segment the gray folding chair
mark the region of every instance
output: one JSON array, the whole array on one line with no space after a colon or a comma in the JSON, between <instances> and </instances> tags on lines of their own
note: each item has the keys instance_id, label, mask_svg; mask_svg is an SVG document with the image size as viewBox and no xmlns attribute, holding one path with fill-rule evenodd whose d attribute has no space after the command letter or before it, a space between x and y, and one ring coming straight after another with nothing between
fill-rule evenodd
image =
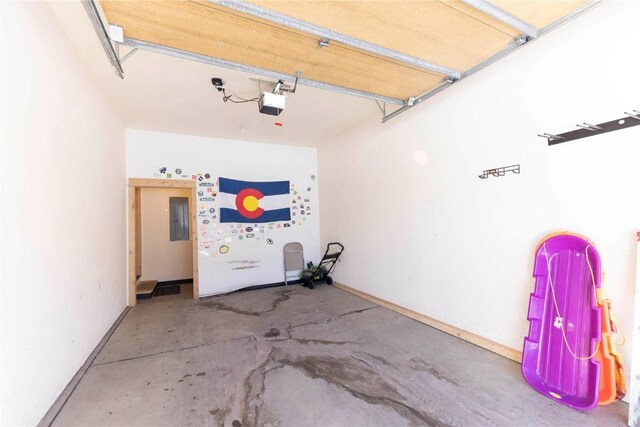
<instances>
[{"instance_id":1,"label":"gray folding chair","mask_svg":"<svg viewBox=\"0 0 640 427\"><path fill-rule=\"evenodd\" d=\"M304 269L304 257L302 244L297 242L292 242L284 245L283 251L284 265L284 282L288 287L288 280L293 278L298 279L300 278L300 274Z\"/></svg>"}]
</instances>

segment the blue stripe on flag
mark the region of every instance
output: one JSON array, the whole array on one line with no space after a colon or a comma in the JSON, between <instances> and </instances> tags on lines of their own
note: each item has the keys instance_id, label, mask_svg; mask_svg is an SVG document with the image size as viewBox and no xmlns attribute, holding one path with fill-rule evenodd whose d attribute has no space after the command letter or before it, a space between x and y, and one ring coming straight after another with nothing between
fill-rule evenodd
<instances>
[{"instance_id":1,"label":"blue stripe on flag","mask_svg":"<svg viewBox=\"0 0 640 427\"><path fill-rule=\"evenodd\" d=\"M265 211L259 217L254 219L250 219L243 216L236 210L227 208L220 208L220 223L226 223L230 222L239 223L262 223L282 221L288 221L291 219L290 208L287 208Z\"/></svg>"},{"instance_id":2,"label":"blue stripe on flag","mask_svg":"<svg viewBox=\"0 0 640 427\"><path fill-rule=\"evenodd\" d=\"M249 188L255 189L262 193L264 196L268 196L285 194L289 194L290 189L290 185L289 181L261 182L253 182L243 181L219 177L219 191L222 192L232 194L237 194L244 189Z\"/></svg>"}]
</instances>

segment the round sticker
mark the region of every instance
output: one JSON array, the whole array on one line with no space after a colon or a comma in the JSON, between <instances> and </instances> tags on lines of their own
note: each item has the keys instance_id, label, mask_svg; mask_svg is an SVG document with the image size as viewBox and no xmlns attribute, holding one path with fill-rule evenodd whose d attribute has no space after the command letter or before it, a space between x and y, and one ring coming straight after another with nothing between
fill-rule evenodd
<instances>
[{"instance_id":1,"label":"round sticker","mask_svg":"<svg viewBox=\"0 0 640 427\"><path fill-rule=\"evenodd\" d=\"M253 227L246 227L245 230L246 232L250 232L253 231Z\"/></svg>"},{"instance_id":2,"label":"round sticker","mask_svg":"<svg viewBox=\"0 0 640 427\"><path fill-rule=\"evenodd\" d=\"M176 170L175 168L175 173L179 175L180 174L182 174L182 169L178 168Z\"/></svg>"},{"instance_id":3,"label":"round sticker","mask_svg":"<svg viewBox=\"0 0 640 427\"><path fill-rule=\"evenodd\" d=\"M221 245L219 248L219 253L224 254L228 253L229 249L230 248L226 245Z\"/></svg>"},{"instance_id":4,"label":"round sticker","mask_svg":"<svg viewBox=\"0 0 640 427\"><path fill-rule=\"evenodd\" d=\"M240 234L238 237L238 240L242 240L243 238L242 234L241 236Z\"/></svg>"},{"instance_id":5,"label":"round sticker","mask_svg":"<svg viewBox=\"0 0 640 427\"><path fill-rule=\"evenodd\" d=\"M269 245L272 245L274 243L272 239L271 238L267 238L267 240L266 240Z\"/></svg>"},{"instance_id":6,"label":"round sticker","mask_svg":"<svg viewBox=\"0 0 640 427\"><path fill-rule=\"evenodd\" d=\"M167 168L165 167L161 167L159 170L160 173L162 174L166 173Z\"/></svg>"},{"instance_id":7,"label":"round sticker","mask_svg":"<svg viewBox=\"0 0 640 427\"><path fill-rule=\"evenodd\" d=\"M209 211L211 213L215 213L215 208L210 208Z\"/></svg>"},{"instance_id":8,"label":"round sticker","mask_svg":"<svg viewBox=\"0 0 640 427\"><path fill-rule=\"evenodd\" d=\"M314 180L316 179L316 175L311 175L311 179Z\"/></svg>"},{"instance_id":9,"label":"round sticker","mask_svg":"<svg viewBox=\"0 0 640 427\"><path fill-rule=\"evenodd\" d=\"M210 179L211 175L208 173L207 173L204 175L206 179Z\"/></svg>"}]
</instances>

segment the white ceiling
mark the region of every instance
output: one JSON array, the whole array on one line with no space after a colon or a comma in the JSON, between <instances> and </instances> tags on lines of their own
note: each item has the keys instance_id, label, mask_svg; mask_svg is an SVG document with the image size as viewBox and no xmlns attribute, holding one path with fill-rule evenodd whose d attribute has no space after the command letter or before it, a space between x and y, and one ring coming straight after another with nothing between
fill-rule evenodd
<instances>
[{"instance_id":1,"label":"white ceiling","mask_svg":"<svg viewBox=\"0 0 640 427\"><path fill-rule=\"evenodd\" d=\"M82 4L78 1L68 2L50 2L68 37L91 72L103 88L126 127L222 138L315 146L344 132L363 120L380 118L380 112L374 101L299 85L295 94L288 94L285 111L278 117L260 114L256 103L239 104L223 103L221 94L211 84L211 77L222 77L229 92L245 98L253 98L259 94L256 82L249 79L257 76L214 66L138 50L124 65L125 79L119 79L101 46ZM122 48L120 54L124 55L130 48ZM282 122L282 127L275 126L273 122Z\"/></svg>"}]
</instances>

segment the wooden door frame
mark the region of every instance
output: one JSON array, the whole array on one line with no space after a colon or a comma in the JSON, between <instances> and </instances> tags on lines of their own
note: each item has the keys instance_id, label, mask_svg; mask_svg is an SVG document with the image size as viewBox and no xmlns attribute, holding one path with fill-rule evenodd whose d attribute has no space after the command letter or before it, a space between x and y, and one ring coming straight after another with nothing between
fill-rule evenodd
<instances>
[{"instance_id":1,"label":"wooden door frame","mask_svg":"<svg viewBox=\"0 0 640 427\"><path fill-rule=\"evenodd\" d=\"M128 212L129 229L128 233L129 237L128 242L128 306L136 306L136 228L141 225L136 220L136 210L139 209L140 188L168 188L191 189L190 236L192 242L193 272L193 299L199 299L198 264L197 237L197 224L196 220L197 210L197 186L195 181L189 180L165 179L129 178L127 186L129 195Z\"/></svg>"}]
</instances>

